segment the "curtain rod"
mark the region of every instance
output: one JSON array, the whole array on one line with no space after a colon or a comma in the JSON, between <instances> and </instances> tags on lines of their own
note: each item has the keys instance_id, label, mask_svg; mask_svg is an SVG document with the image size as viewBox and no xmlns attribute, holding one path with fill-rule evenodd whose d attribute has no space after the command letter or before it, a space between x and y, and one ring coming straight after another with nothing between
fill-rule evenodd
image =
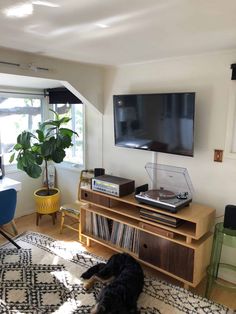
<instances>
[{"instance_id":1,"label":"curtain rod","mask_svg":"<svg viewBox=\"0 0 236 314\"><path fill-rule=\"evenodd\" d=\"M39 92L35 93L31 92L31 93L27 91L23 92L15 91L17 92L12 91L8 91L0 90L0 93L13 94L25 95L40 96L46 96L50 95L46 92L38 93Z\"/></svg>"}]
</instances>

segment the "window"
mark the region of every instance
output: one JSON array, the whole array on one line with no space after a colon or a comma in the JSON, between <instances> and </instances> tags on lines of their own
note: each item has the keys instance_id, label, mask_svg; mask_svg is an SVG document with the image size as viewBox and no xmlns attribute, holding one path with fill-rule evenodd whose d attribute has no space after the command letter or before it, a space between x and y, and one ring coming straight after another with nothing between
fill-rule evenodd
<instances>
[{"instance_id":1,"label":"window","mask_svg":"<svg viewBox=\"0 0 236 314\"><path fill-rule=\"evenodd\" d=\"M69 147L66 152L66 156L64 160L66 162L81 165L85 164L84 163L83 147L84 127L84 107L82 103L77 103L79 104L54 104L53 107L54 111L56 111L61 117L66 116L71 118L71 120L67 126L73 130L73 131L77 132L78 136L74 135L73 138L73 145L70 149Z\"/></svg>"},{"instance_id":2,"label":"window","mask_svg":"<svg viewBox=\"0 0 236 314\"><path fill-rule=\"evenodd\" d=\"M46 119L50 116L49 109L50 105L46 102L46 98L42 95L17 94L9 93L0 93L0 154L4 154L4 164L9 167L10 151L16 142L18 134L24 130L28 130L32 132L38 127L38 123ZM54 104L52 108L62 116L69 116L71 120L66 127L73 129L80 136L73 136L73 146L67 150L65 159L64 160L67 166L83 165L84 161L84 151L83 147L84 139L84 106L81 102L77 104Z\"/></svg>"},{"instance_id":3,"label":"window","mask_svg":"<svg viewBox=\"0 0 236 314\"><path fill-rule=\"evenodd\" d=\"M0 151L4 156L4 164L9 166L10 151L14 144L16 143L17 135L24 130L32 131L38 127L38 123L42 121L42 106L43 96L25 95L17 95L4 93L0 93Z\"/></svg>"}]
</instances>

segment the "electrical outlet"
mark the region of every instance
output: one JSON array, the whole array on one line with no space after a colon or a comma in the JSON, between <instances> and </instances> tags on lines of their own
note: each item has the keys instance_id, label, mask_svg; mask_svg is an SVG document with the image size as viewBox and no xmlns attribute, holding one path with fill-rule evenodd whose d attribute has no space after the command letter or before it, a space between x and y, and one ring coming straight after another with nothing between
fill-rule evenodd
<instances>
[{"instance_id":1,"label":"electrical outlet","mask_svg":"<svg viewBox=\"0 0 236 314\"><path fill-rule=\"evenodd\" d=\"M217 162L222 162L223 160L223 150L217 149L215 149L214 152L214 161Z\"/></svg>"}]
</instances>

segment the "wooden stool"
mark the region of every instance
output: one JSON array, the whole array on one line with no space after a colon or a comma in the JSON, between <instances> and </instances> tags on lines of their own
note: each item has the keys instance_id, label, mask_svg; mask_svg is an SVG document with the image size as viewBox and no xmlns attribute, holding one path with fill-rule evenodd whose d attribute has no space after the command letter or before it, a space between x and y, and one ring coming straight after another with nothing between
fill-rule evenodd
<instances>
[{"instance_id":1,"label":"wooden stool","mask_svg":"<svg viewBox=\"0 0 236 314\"><path fill-rule=\"evenodd\" d=\"M61 220L60 233L62 233L63 229L64 228L68 228L74 231L78 232L79 241L81 241L80 230L80 225L79 227L80 221L80 207L86 204L82 202L77 202L69 204L64 204L60 209L61 215L62 213ZM72 220L72 222L71 224L65 223L65 218L68 218ZM77 224L77 226L76 227L73 225Z\"/></svg>"},{"instance_id":2,"label":"wooden stool","mask_svg":"<svg viewBox=\"0 0 236 314\"><path fill-rule=\"evenodd\" d=\"M80 201L81 199L81 194L80 196L81 190L81 186L85 185L90 187L92 177L94 176L94 170L82 170L80 174L80 179L78 187L78 200L73 203L65 204L60 207L60 211L62 215L61 218L61 222L60 233L62 233L64 227L68 228L77 232L78 232L79 240L81 243L80 224L80 208L86 204L85 202ZM65 219L66 217L72 220L72 224L65 223ZM74 227L75 224L77 224L77 227Z\"/></svg>"}]
</instances>

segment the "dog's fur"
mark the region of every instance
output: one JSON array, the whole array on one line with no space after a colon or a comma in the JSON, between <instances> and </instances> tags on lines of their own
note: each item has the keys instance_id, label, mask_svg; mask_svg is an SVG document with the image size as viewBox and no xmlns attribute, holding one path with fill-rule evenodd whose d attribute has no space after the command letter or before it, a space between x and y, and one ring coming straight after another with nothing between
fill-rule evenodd
<instances>
[{"instance_id":1,"label":"dog's fur","mask_svg":"<svg viewBox=\"0 0 236 314\"><path fill-rule=\"evenodd\" d=\"M95 282L100 281L98 282L109 283L101 290L96 304L92 309L91 314L127 314L131 313L135 314L138 313L137 306L137 301L139 296L142 291L144 282L144 276L142 268L134 258L128 254L124 253L119 253L112 256L107 263L100 263L90 268L80 276L87 281L84 286L87 289L91 288Z\"/></svg>"}]
</instances>

